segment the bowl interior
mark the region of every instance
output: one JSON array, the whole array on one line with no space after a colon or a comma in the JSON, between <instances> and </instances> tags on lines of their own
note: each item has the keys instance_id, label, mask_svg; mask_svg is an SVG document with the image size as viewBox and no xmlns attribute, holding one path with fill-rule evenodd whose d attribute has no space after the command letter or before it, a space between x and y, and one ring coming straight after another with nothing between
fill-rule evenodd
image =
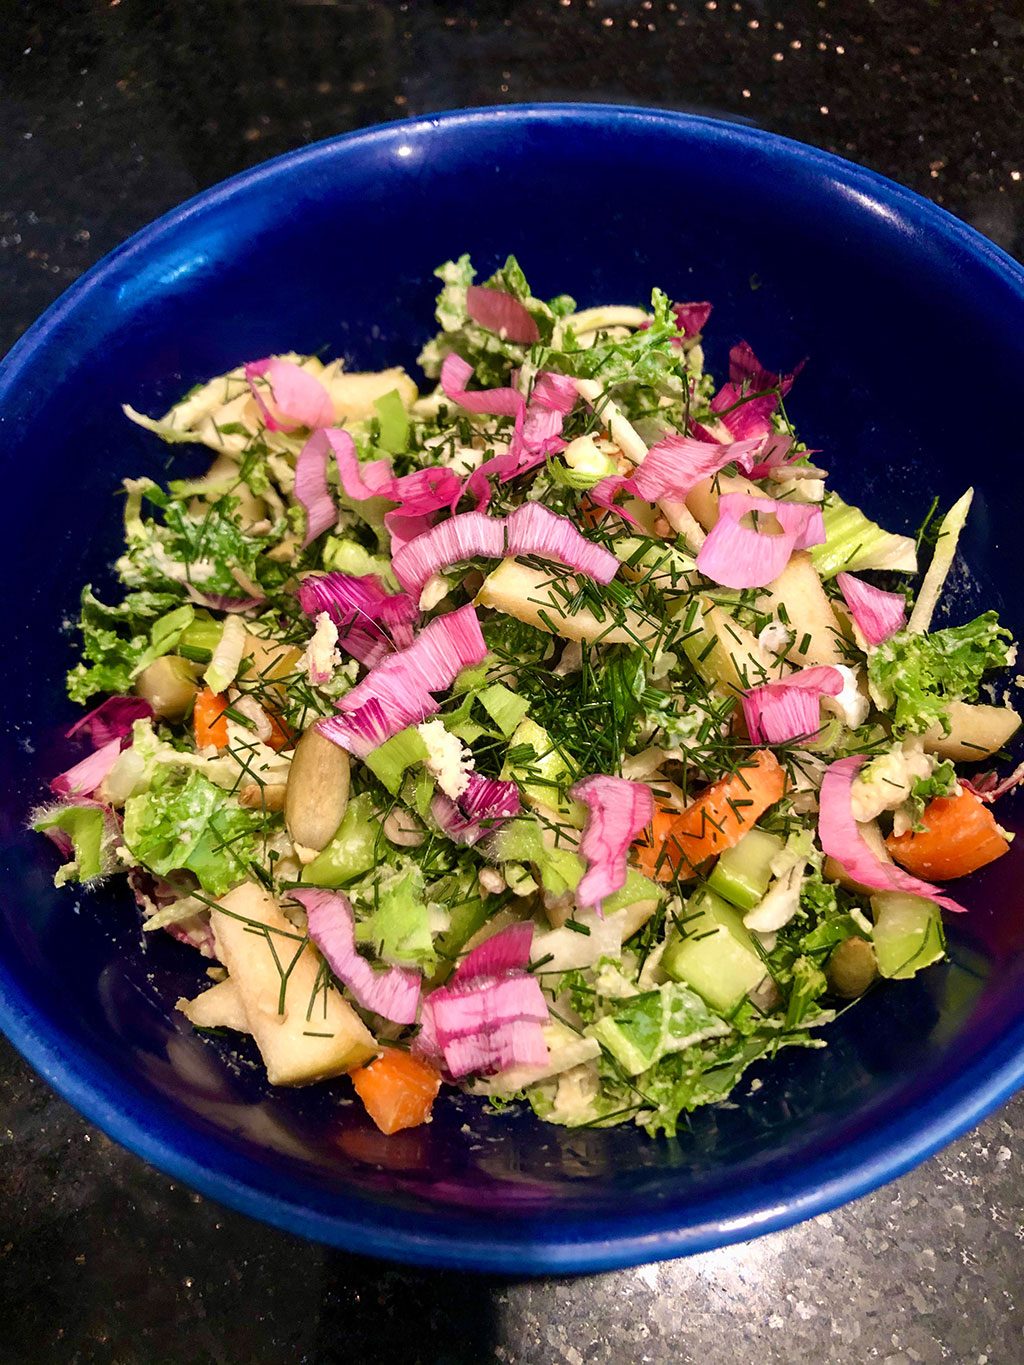
<instances>
[{"instance_id":1,"label":"bowl interior","mask_svg":"<svg viewBox=\"0 0 1024 1365\"><path fill-rule=\"evenodd\" d=\"M395 126L288 157L198 201L130 243L77 287L9 359L0 390L0 428L7 494L0 510L8 556L7 647L0 659L5 715L0 734L0 972L6 1027L43 1073L126 1142L223 1198L314 1235L387 1254L514 1268L605 1264L713 1244L800 1214L885 1176L944 1136L942 1115L990 1100L997 1060L1004 1089L1020 1055L1024 919L1014 855L976 879L965 897L973 911L950 925L953 962L912 982L880 989L831 1028L826 1052L787 1051L731 1104L698 1114L678 1141L652 1143L634 1129L570 1132L542 1126L526 1114L490 1116L474 1100L447 1099L431 1126L384 1140L338 1082L312 1091L269 1092L250 1049L193 1035L172 1006L204 980L195 955L159 934L144 949L132 900L121 888L54 892L49 846L24 831L26 815L68 753L62 735L73 714L61 687L76 644L67 624L83 580L104 592L120 537L120 477L201 467L189 449L164 446L120 417L121 402L158 413L193 383L248 358L291 349L342 354L354 368L408 364L432 329L433 267L466 249L486 271L514 250L539 295L568 291L582 303L644 301L655 283L675 298L714 300L706 351L720 374L729 344L743 336L776 369L810 356L788 408L840 491L898 530L915 530L935 494L946 505L972 481L978 491L949 608L956 619L993 605L1019 634L1024 618L1016 582L1022 476L1013 392L1024 367L1020 280L994 250L930 208L843 163L746 130L685 118L616 110L505 110Z\"/></svg>"}]
</instances>

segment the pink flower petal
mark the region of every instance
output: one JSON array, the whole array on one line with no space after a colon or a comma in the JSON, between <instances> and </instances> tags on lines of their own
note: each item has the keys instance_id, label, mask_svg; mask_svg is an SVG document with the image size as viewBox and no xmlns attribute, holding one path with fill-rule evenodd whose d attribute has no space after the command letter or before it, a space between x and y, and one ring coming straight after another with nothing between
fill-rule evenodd
<instances>
[{"instance_id":1,"label":"pink flower petal","mask_svg":"<svg viewBox=\"0 0 1024 1365\"><path fill-rule=\"evenodd\" d=\"M588 807L588 816L579 847L588 867L576 891L576 902L582 906L595 906L600 911L602 901L620 889L626 881L628 851L637 834L653 820L654 804L650 787L645 784L598 773L574 784L570 794Z\"/></svg>"},{"instance_id":2,"label":"pink flower petal","mask_svg":"<svg viewBox=\"0 0 1024 1365\"><path fill-rule=\"evenodd\" d=\"M471 284L467 289L466 304L469 317L483 327L512 342L530 345L540 340L536 322L522 303L504 291Z\"/></svg>"},{"instance_id":3,"label":"pink flower petal","mask_svg":"<svg viewBox=\"0 0 1024 1365\"><path fill-rule=\"evenodd\" d=\"M686 333L687 337L692 338L702 333L710 317L713 307L711 303L706 301L696 302L676 303L672 304L672 310L675 316L677 326Z\"/></svg>"},{"instance_id":4,"label":"pink flower petal","mask_svg":"<svg viewBox=\"0 0 1024 1365\"><path fill-rule=\"evenodd\" d=\"M475 558L534 556L561 563L602 583L608 583L618 570L618 561L610 552L583 537L569 518L551 512L537 503L526 503L506 518L494 518L479 512L464 513L444 521L402 547L393 557L393 569L400 583L416 598L431 575L453 564Z\"/></svg>"},{"instance_id":5,"label":"pink flower petal","mask_svg":"<svg viewBox=\"0 0 1024 1365\"><path fill-rule=\"evenodd\" d=\"M750 345L744 339L731 348L729 356L729 377L731 382L737 385L746 384L749 391L758 392L778 388L783 396L788 393L795 379L801 372L806 362L802 360L790 374L779 374L766 369L759 360Z\"/></svg>"},{"instance_id":6,"label":"pink flower petal","mask_svg":"<svg viewBox=\"0 0 1024 1365\"><path fill-rule=\"evenodd\" d=\"M699 571L716 583L736 589L765 586L779 576L794 551L825 542L825 533L820 507L803 504L789 503L742 494L725 494L719 498L719 518L699 550L696 563ZM743 525L743 518L751 514L759 518L774 515L782 532L773 534L769 529L754 525Z\"/></svg>"},{"instance_id":7,"label":"pink flower petal","mask_svg":"<svg viewBox=\"0 0 1024 1365\"><path fill-rule=\"evenodd\" d=\"M339 702L339 714L316 722L321 734L362 758L389 737L435 713L439 705L431 694L448 689L461 669L478 664L486 657L487 650L472 603L432 620L406 648L384 658Z\"/></svg>"},{"instance_id":8,"label":"pink flower petal","mask_svg":"<svg viewBox=\"0 0 1024 1365\"><path fill-rule=\"evenodd\" d=\"M480 977L498 977L513 972L524 971L529 965L534 928L532 921L526 920L511 925L485 940L470 952L457 967L451 978L451 984L471 982Z\"/></svg>"},{"instance_id":9,"label":"pink flower petal","mask_svg":"<svg viewBox=\"0 0 1024 1365\"><path fill-rule=\"evenodd\" d=\"M321 575L311 575L302 580L298 590L299 602L307 616L314 620L325 610L338 628L338 645L353 657L372 669L389 653L409 647L413 641L413 623L420 617L416 602L405 593L389 594L375 575L356 576L334 571Z\"/></svg>"},{"instance_id":10,"label":"pink flower petal","mask_svg":"<svg viewBox=\"0 0 1024 1365\"><path fill-rule=\"evenodd\" d=\"M854 623L869 646L878 645L902 628L906 621L906 604L902 594L882 590L849 573L843 572L838 574L836 580Z\"/></svg>"},{"instance_id":11,"label":"pink flower petal","mask_svg":"<svg viewBox=\"0 0 1024 1365\"><path fill-rule=\"evenodd\" d=\"M879 890L900 892L927 898L949 911L963 912L966 908L940 892L939 888L908 873L894 864L884 863L872 851L860 833L852 809L852 784L867 759L863 756L853 756L833 762L825 772L819 795L820 809L818 828L819 839L825 854L834 858L854 881Z\"/></svg>"},{"instance_id":12,"label":"pink flower petal","mask_svg":"<svg viewBox=\"0 0 1024 1365\"><path fill-rule=\"evenodd\" d=\"M135 720L150 718L154 714L151 705L143 698L131 696L112 696L74 723L66 733L66 738L83 735L97 748L103 747L114 739L122 740L131 734Z\"/></svg>"},{"instance_id":13,"label":"pink flower petal","mask_svg":"<svg viewBox=\"0 0 1024 1365\"><path fill-rule=\"evenodd\" d=\"M472 772L466 789L456 802L440 791L433 798L431 812L439 827L456 843L471 846L520 813L521 807L518 789L514 782L484 777L480 773Z\"/></svg>"},{"instance_id":14,"label":"pink flower petal","mask_svg":"<svg viewBox=\"0 0 1024 1365\"><path fill-rule=\"evenodd\" d=\"M103 782L119 756L122 746L122 737L115 735L80 762L52 779L49 786L53 793L64 797L91 796Z\"/></svg>"},{"instance_id":15,"label":"pink flower petal","mask_svg":"<svg viewBox=\"0 0 1024 1365\"><path fill-rule=\"evenodd\" d=\"M312 375L295 363L275 358L268 358L245 364L244 371L247 382L268 429L288 432L300 427L314 429L331 425L334 421L333 401L324 386ZM261 379L266 382L262 385L256 382Z\"/></svg>"},{"instance_id":16,"label":"pink flower petal","mask_svg":"<svg viewBox=\"0 0 1024 1365\"><path fill-rule=\"evenodd\" d=\"M355 949L354 918L350 902L343 894L314 888L297 888L288 893L306 909L309 937L321 952L334 974L350 991L360 1005L396 1023L409 1024L415 1022L420 996L421 978L418 972L396 966L379 972Z\"/></svg>"},{"instance_id":17,"label":"pink flower petal","mask_svg":"<svg viewBox=\"0 0 1024 1365\"><path fill-rule=\"evenodd\" d=\"M829 666L816 666L801 670L785 677L747 690L742 701L744 716L751 741L756 744L781 744L815 735L821 728L820 699L822 695L837 696L843 689L843 678L837 669Z\"/></svg>"},{"instance_id":18,"label":"pink flower petal","mask_svg":"<svg viewBox=\"0 0 1024 1365\"><path fill-rule=\"evenodd\" d=\"M306 532L303 544L303 549L337 523L337 509L327 483L328 442L313 438L306 442L296 459L294 486L294 496L306 514Z\"/></svg>"}]
</instances>

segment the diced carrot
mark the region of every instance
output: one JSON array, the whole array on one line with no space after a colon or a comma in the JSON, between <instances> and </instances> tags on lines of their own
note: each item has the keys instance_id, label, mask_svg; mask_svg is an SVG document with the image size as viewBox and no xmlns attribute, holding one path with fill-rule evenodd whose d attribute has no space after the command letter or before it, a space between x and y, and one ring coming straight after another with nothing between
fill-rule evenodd
<instances>
[{"instance_id":1,"label":"diced carrot","mask_svg":"<svg viewBox=\"0 0 1024 1365\"><path fill-rule=\"evenodd\" d=\"M921 821L924 828L919 832L909 831L899 836L891 835L885 841L889 853L898 864L914 875L942 880L954 879L970 874L1008 852L1009 842L1000 829L990 809L966 788L959 796L934 798L925 808Z\"/></svg>"},{"instance_id":2,"label":"diced carrot","mask_svg":"<svg viewBox=\"0 0 1024 1365\"><path fill-rule=\"evenodd\" d=\"M295 741L295 733L291 726L274 710L264 707L265 714L270 722L272 733L265 743L276 752L291 746Z\"/></svg>"},{"instance_id":3,"label":"diced carrot","mask_svg":"<svg viewBox=\"0 0 1024 1365\"><path fill-rule=\"evenodd\" d=\"M203 688L196 696L193 712L193 725L196 745L199 750L212 745L218 748L224 747L228 741L227 723L224 713L228 705L226 699L221 695L215 694L210 688Z\"/></svg>"},{"instance_id":4,"label":"diced carrot","mask_svg":"<svg viewBox=\"0 0 1024 1365\"><path fill-rule=\"evenodd\" d=\"M353 1084L371 1119L383 1133L390 1134L425 1123L429 1119L433 1103L441 1084L440 1073L427 1062L399 1049L385 1048L380 1056L366 1066L350 1073Z\"/></svg>"},{"instance_id":5,"label":"diced carrot","mask_svg":"<svg viewBox=\"0 0 1024 1365\"><path fill-rule=\"evenodd\" d=\"M651 827L634 846L639 856L639 869L649 877L662 881L691 877L702 864L738 843L768 809L784 796L787 783L785 772L771 750L757 750L752 756L752 761L709 787L681 813L658 808Z\"/></svg>"}]
</instances>

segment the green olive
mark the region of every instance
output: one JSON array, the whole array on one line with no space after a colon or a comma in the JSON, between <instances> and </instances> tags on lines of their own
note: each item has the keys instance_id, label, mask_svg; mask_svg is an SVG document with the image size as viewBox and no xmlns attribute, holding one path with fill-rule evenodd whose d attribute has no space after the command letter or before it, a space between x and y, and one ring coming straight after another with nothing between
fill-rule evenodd
<instances>
[{"instance_id":1,"label":"green olive","mask_svg":"<svg viewBox=\"0 0 1024 1365\"><path fill-rule=\"evenodd\" d=\"M878 974L876 957L873 945L866 939L856 936L847 939L838 945L830 957L827 968L827 976L832 989L836 994L845 999L854 999L866 991Z\"/></svg>"},{"instance_id":2,"label":"green olive","mask_svg":"<svg viewBox=\"0 0 1024 1365\"><path fill-rule=\"evenodd\" d=\"M158 717L170 720L180 720L186 715L198 692L198 666L177 656L167 655L156 660L145 668L136 680L135 692L149 703Z\"/></svg>"}]
</instances>

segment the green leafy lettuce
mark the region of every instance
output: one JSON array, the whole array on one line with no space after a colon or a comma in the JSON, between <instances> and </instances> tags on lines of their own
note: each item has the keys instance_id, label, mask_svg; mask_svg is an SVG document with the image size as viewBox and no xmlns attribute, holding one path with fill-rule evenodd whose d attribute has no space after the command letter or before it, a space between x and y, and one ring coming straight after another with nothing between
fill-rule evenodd
<instances>
[{"instance_id":1,"label":"green leafy lettuce","mask_svg":"<svg viewBox=\"0 0 1024 1365\"><path fill-rule=\"evenodd\" d=\"M266 862L262 836L268 825L268 817L263 811L243 809L233 796L195 770L188 774L168 768L158 770L149 790L126 800L124 811L124 843L138 862L161 876L176 870L192 871L208 895L220 896L252 875L252 867Z\"/></svg>"},{"instance_id":2,"label":"green leafy lettuce","mask_svg":"<svg viewBox=\"0 0 1024 1365\"><path fill-rule=\"evenodd\" d=\"M882 709L892 711L893 730L897 735L922 733L937 722L949 734L948 707L953 700L975 701L981 680L988 671L1006 666L1010 661L1011 634L1000 626L995 612L986 612L964 625L921 634L898 632L871 652L868 662L869 684Z\"/></svg>"},{"instance_id":3,"label":"green leafy lettuce","mask_svg":"<svg viewBox=\"0 0 1024 1365\"><path fill-rule=\"evenodd\" d=\"M133 680L146 664L172 650L194 615L192 607L179 608L180 593L145 590L129 593L118 607L109 607L97 599L89 584L82 591L80 626L83 658L67 675L67 690L72 700L82 704L97 693L125 693L131 690Z\"/></svg>"}]
</instances>

